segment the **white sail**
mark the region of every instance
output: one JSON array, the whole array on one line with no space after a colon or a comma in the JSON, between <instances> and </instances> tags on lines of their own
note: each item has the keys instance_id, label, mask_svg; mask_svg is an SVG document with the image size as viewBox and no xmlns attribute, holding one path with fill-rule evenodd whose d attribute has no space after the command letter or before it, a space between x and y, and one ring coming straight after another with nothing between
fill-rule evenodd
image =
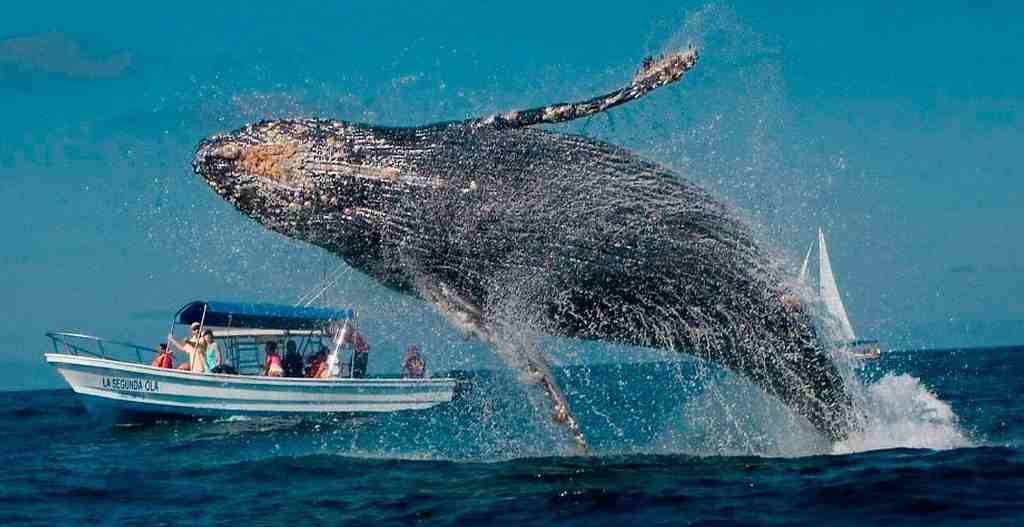
<instances>
[{"instance_id":1,"label":"white sail","mask_svg":"<svg viewBox=\"0 0 1024 527\"><path fill-rule=\"evenodd\" d=\"M809 246L804 258L803 262L798 278L798 284L805 285L806 283L809 260L814 245L813 242Z\"/></svg>"},{"instance_id":2,"label":"white sail","mask_svg":"<svg viewBox=\"0 0 1024 527\"><path fill-rule=\"evenodd\" d=\"M830 315L834 318L838 326L839 337L847 341L855 340L855 335L839 293L831 267L823 232L819 229L818 235L819 251L819 270L820 282L819 286L821 299Z\"/></svg>"}]
</instances>

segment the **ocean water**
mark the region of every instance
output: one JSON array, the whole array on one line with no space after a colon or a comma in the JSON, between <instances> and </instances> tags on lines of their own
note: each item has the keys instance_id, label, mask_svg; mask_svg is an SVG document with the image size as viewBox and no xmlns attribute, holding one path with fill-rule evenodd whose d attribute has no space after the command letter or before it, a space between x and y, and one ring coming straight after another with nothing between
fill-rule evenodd
<instances>
[{"instance_id":1,"label":"ocean water","mask_svg":"<svg viewBox=\"0 0 1024 527\"><path fill-rule=\"evenodd\" d=\"M534 406L521 385L500 370L468 372L455 402L427 411L311 422L282 419L189 421L118 427L91 417L69 390L0 393L0 427L5 435L0 476L0 525L273 525L296 524L367 525L622 525L710 525L743 524L802 525L1015 525L1024 520L1024 379L1017 373L1024 365L1024 348L891 352L857 370L868 426L842 445L825 444L783 408L733 376L690 360L563 368L558 373L594 449L582 457Z\"/></svg>"}]
</instances>

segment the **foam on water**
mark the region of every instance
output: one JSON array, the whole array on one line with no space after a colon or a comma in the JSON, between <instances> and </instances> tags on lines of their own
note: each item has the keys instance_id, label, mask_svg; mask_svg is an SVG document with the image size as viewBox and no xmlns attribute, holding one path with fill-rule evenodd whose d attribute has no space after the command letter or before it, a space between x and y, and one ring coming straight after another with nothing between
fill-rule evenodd
<instances>
[{"instance_id":1,"label":"foam on water","mask_svg":"<svg viewBox=\"0 0 1024 527\"><path fill-rule=\"evenodd\" d=\"M823 439L805 420L746 380L729 372L701 372L702 393L686 401L676 418L667 423L659 445L655 449L657 453L679 453L702 456L728 456L801 457L828 454L842 455L866 451L903 448L943 450L976 446L975 442L961 425L960 420L950 405L942 400L918 378L907 374L887 373L873 383L865 384L851 376L848 388L854 393L861 420L860 427L845 440L832 444Z\"/></svg>"},{"instance_id":2,"label":"foam on water","mask_svg":"<svg viewBox=\"0 0 1024 527\"><path fill-rule=\"evenodd\" d=\"M833 453L840 454L880 449L901 448L949 449L975 446L960 426L959 419L950 406L941 400L917 378L910 375L889 373L876 382L865 387L864 397L862 401L865 418L863 429L851 435L848 439L833 445Z\"/></svg>"}]
</instances>

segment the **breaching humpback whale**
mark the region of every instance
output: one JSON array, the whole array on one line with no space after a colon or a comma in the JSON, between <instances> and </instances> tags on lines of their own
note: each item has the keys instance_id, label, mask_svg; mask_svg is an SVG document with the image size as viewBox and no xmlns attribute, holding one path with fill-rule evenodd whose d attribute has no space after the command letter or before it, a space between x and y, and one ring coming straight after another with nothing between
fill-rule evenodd
<instances>
[{"instance_id":1,"label":"breaching humpback whale","mask_svg":"<svg viewBox=\"0 0 1024 527\"><path fill-rule=\"evenodd\" d=\"M192 167L222 197L266 228L322 247L391 289L419 297L432 304L462 330L496 347L514 348L503 356L545 390L556 421L564 423L584 448L584 439L543 357L528 343L506 344L522 333L513 321L528 321L530 332L675 350L718 363L746 377L796 411L832 441L845 438L853 424L852 401L809 316L787 287L784 273L769 260L736 212L667 168L614 145L532 126L566 121L608 110L677 80L697 63L695 48L654 60L646 60L628 86L592 99L467 120L414 127L383 127L333 120L313 119L264 121L206 139L198 145Z\"/></svg>"}]
</instances>

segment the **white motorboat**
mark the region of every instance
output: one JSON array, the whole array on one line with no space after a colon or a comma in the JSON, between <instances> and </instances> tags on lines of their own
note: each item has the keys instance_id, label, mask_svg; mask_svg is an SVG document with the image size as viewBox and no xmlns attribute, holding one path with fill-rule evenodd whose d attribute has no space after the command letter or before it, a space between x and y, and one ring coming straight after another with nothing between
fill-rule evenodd
<instances>
[{"instance_id":1,"label":"white motorboat","mask_svg":"<svg viewBox=\"0 0 1024 527\"><path fill-rule=\"evenodd\" d=\"M120 422L163 416L244 416L357 414L427 409L452 400L456 382L455 378L364 377L360 375L360 354L341 339L334 339L339 324L355 325L354 311L266 304L243 304L219 302L193 302L180 308L171 325L197 323L212 330L232 373L198 373L154 366L147 359L158 352L148 347L75 333L47 333L53 342L54 352L45 354L46 361L54 366L91 411L114 416ZM344 365L327 378L263 376L263 346L269 342L296 344L288 348L307 358L325 349L324 343L334 347L334 354L348 357ZM116 357L115 350L134 352L134 361Z\"/></svg>"}]
</instances>

